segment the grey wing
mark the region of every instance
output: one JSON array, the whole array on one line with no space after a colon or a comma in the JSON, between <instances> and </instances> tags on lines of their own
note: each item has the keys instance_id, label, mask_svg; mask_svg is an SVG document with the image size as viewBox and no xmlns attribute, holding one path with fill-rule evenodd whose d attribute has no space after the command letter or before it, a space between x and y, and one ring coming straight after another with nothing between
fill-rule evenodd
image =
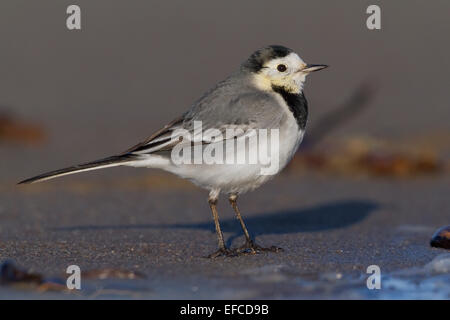
<instances>
[{"instance_id":1,"label":"grey wing","mask_svg":"<svg viewBox=\"0 0 450 320\"><path fill-rule=\"evenodd\" d=\"M181 117L173 121L141 143L127 150L124 154L132 154L137 155L157 153L170 151L176 144L180 143L181 138L191 140L192 143L197 143L206 144L211 143L211 137L208 133L210 130L215 129L214 138L214 142L229 139L234 139L244 134L251 129L268 129L279 128L283 113L278 103L274 97L267 93L254 90L248 90L235 95L219 94L215 92L210 93L197 102L192 108ZM226 132L227 129L234 129L234 134L229 136ZM217 138L217 129L221 132L221 138ZM201 133L197 130L201 124Z\"/></svg>"},{"instance_id":2,"label":"grey wing","mask_svg":"<svg viewBox=\"0 0 450 320\"><path fill-rule=\"evenodd\" d=\"M129 154L150 153L154 150L160 150L166 148L171 148L173 143L172 133L179 128L182 128L184 120L183 116L174 120L159 130L154 133L149 137L143 141L136 145L126 150L122 155Z\"/></svg>"}]
</instances>

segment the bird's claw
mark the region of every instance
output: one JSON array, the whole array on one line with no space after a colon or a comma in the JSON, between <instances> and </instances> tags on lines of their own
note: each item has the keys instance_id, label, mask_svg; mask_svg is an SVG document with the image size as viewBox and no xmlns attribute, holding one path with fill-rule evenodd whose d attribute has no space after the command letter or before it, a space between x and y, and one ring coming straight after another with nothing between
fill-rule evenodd
<instances>
[{"instance_id":1,"label":"bird's claw","mask_svg":"<svg viewBox=\"0 0 450 320\"><path fill-rule=\"evenodd\" d=\"M284 251L283 249L275 246L267 247L262 247L255 243L254 241L250 240L251 241L246 241L246 243L242 246L236 249L237 254L256 254L264 252L280 252Z\"/></svg>"},{"instance_id":2,"label":"bird's claw","mask_svg":"<svg viewBox=\"0 0 450 320\"><path fill-rule=\"evenodd\" d=\"M276 246L266 247L262 247L257 244L253 240L247 241L244 245L236 249L222 248L219 249L206 257L212 259L220 257L234 257L238 256L243 255L257 254L265 252L282 252L285 250Z\"/></svg>"},{"instance_id":3,"label":"bird's claw","mask_svg":"<svg viewBox=\"0 0 450 320\"><path fill-rule=\"evenodd\" d=\"M219 257L233 257L237 255L235 251L228 248L220 248L215 252L207 256L207 258L213 259Z\"/></svg>"}]
</instances>

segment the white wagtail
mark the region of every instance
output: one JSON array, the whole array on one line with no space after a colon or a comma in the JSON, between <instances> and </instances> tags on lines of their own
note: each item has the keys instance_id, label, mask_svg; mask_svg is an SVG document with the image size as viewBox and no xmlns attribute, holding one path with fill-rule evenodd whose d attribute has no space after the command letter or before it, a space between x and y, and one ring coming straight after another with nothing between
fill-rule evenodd
<instances>
[{"instance_id":1,"label":"white wagtail","mask_svg":"<svg viewBox=\"0 0 450 320\"><path fill-rule=\"evenodd\" d=\"M294 155L304 135L308 113L307 102L303 93L303 86L307 75L311 72L323 69L327 65L315 65L307 64L292 50L282 46L272 45L256 51L243 63L237 71L206 93L185 113L142 142L120 154L95 161L46 173L25 180L19 183L33 183L75 173L122 165L138 167L160 168L187 179L210 191L208 200L214 219L219 249L209 257L225 256L266 251L277 251L282 249L276 247L262 248L251 239L237 206L237 196L257 188L284 168ZM189 149L200 145L203 150L211 144L211 137L199 135L195 132L195 125L199 121L202 126L202 132L212 129L223 133L230 129L241 129L233 132L248 132L248 130L278 130L277 165L274 174L261 174L261 164L237 164L173 163L173 150L182 143L178 131L192 133L195 138L188 142ZM244 232L246 243L240 248L231 250L226 247L220 225L216 206L220 192L226 193ZM226 135L221 141L235 141L241 134Z\"/></svg>"}]
</instances>

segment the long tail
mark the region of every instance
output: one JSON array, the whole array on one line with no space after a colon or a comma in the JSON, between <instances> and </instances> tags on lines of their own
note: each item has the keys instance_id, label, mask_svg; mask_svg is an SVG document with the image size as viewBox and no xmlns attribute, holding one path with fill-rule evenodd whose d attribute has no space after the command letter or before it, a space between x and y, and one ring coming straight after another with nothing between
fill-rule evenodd
<instances>
[{"instance_id":1,"label":"long tail","mask_svg":"<svg viewBox=\"0 0 450 320\"><path fill-rule=\"evenodd\" d=\"M81 172L94 170L111 167L122 165L127 162L132 162L136 160L133 155L127 154L123 154L125 155L113 156L98 160L74 166L53 171L42 174L22 181L17 184L29 184L47 180L67 175Z\"/></svg>"}]
</instances>

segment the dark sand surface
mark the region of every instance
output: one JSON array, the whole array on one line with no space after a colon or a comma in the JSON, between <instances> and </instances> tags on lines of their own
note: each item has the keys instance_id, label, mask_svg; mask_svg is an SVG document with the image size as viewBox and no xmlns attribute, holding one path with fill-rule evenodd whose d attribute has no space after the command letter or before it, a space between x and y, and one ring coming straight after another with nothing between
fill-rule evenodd
<instances>
[{"instance_id":1,"label":"dark sand surface","mask_svg":"<svg viewBox=\"0 0 450 320\"><path fill-rule=\"evenodd\" d=\"M0 139L0 259L13 259L21 267L51 277L64 278L67 265L78 264L82 271L111 268L139 271L146 276L145 280L107 280L83 279L81 294L41 293L32 288L0 286L0 298L26 297L202 298L450 298L450 259L447 251L429 247L430 237L437 228L450 224L449 169L450 68L449 23L450 1L378 1L382 9L382 30L369 32L365 25L368 1L307 1L287 2L251 1L241 2L177 1L154 3L147 1L78 1L83 13L83 30L70 33L65 27L65 11L70 1L1 1L0 7L0 110L41 127L46 138L32 145ZM367 138L393 143L388 152L396 152L406 145L421 152L430 152L448 168L437 173L403 178L375 178L349 172L337 175L319 170L289 170L258 190L241 198L240 205L249 229L260 244L281 246L285 252L211 260L202 258L216 249L216 238L205 192L173 176L152 170L116 168L25 187L16 187L15 182L42 172L108 156L129 148L186 110L208 88L231 73L254 49L273 43L292 47L309 63L323 63L332 66L308 79L305 89L310 106L309 130L325 115L345 103L363 82L376 88L361 111L349 114L346 121L319 141L319 148L342 138ZM244 241L240 229L225 198L221 200L219 210L228 244L238 246ZM366 287L366 267L379 264L383 277L382 291L369 291Z\"/></svg>"}]
</instances>

